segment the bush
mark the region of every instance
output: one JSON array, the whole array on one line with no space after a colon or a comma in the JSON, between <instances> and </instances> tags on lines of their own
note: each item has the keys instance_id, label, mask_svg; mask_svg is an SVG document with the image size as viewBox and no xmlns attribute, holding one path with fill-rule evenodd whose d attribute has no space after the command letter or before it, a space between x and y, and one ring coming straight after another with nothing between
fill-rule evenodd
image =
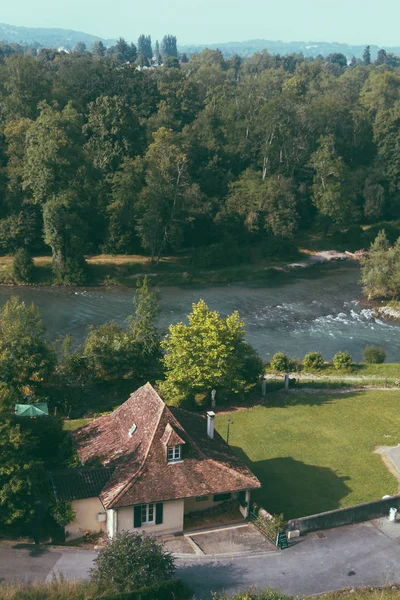
<instances>
[{"instance_id":1,"label":"bush","mask_svg":"<svg viewBox=\"0 0 400 600\"><path fill-rule=\"evenodd\" d=\"M289 368L289 360L287 356L282 352L277 352L273 357L270 363L271 368L275 371L282 372L288 372Z\"/></svg>"},{"instance_id":2,"label":"bush","mask_svg":"<svg viewBox=\"0 0 400 600\"><path fill-rule=\"evenodd\" d=\"M121 594L102 597L102 600L190 600L193 596L191 590L179 579L175 579L152 586L141 588L141 589Z\"/></svg>"},{"instance_id":3,"label":"bush","mask_svg":"<svg viewBox=\"0 0 400 600\"><path fill-rule=\"evenodd\" d=\"M333 363L335 368L339 370L342 369L347 369L351 367L353 363L352 357L350 353L347 351L338 351L333 358Z\"/></svg>"},{"instance_id":4,"label":"bush","mask_svg":"<svg viewBox=\"0 0 400 600\"><path fill-rule=\"evenodd\" d=\"M321 353L319 352L311 352L307 354L306 354L303 360L303 364L304 368L311 369L319 369L323 367L324 365L324 360Z\"/></svg>"},{"instance_id":5,"label":"bush","mask_svg":"<svg viewBox=\"0 0 400 600\"><path fill-rule=\"evenodd\" d=\"M114 539L110 539L100 551L94 562L96 566L91 572L91 579L104 589L114 593L123 593L143 587L159 585L171 579L176 569L173 557L163 549L161 545L152 537L145 534L137 533L121 532Z\"/></svg>"},{"instance_id":6,"label":"bush","mask_svg":"<svg viewBox=\"0 0 400 600\"><path fill-rule=\"evenodd\" d=\"M32 281L34 269L34 264L31 256L29 252L24 248L20 248L15 254L13 260L12 268L12 272L14 280L18 283L28 283Z\"/></svg>"},{"instance_id":7,"label":"bush","mask_svg":"<svg viewBox=\"0 0 400 600\"><path fill-rule=\"evenodd\" d=\"M367 346L363 352L363 359L365 363L374 364L381 364L385 362L386 356L386 352L383 347L373 346Z\"/></svg>"}]
</instances>

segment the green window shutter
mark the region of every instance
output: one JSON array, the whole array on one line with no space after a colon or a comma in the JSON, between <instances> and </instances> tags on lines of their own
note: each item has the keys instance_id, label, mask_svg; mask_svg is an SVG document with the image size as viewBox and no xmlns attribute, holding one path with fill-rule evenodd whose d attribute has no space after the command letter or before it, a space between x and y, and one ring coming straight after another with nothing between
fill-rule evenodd
<instances>
[{"instance_id":1,"label":"green window shutter","mask_svg":"<svg viewBox=\"0 0 400 600\"><path fill-rule=\"evenodd\" d=\"M136 528L140 528L142 525L142 520L141 513L142 509L141 505L138 505L134 507L134 527Z\"/></svg>"},{"instance_id":2,"label":"green window shutter","mask_svg":"<svg viewBox=\"0 0 400 600\"><path fill-rule=\"evenodd\" d=\"M162 524L163 522L163 503L157 503L156 506L156 518L155 523L158 524Z\"/></svg>"}]
</instances>

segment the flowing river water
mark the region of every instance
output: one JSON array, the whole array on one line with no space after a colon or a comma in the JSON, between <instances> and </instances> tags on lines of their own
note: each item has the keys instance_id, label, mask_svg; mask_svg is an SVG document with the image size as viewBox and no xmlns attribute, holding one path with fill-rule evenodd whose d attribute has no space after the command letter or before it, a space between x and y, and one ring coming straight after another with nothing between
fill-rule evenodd
<instances>
[{"instance_id":1,"label":"flowing river water","mask_svg":"<svg viewBox=\"0 0 400 600\"><path fill-rule=\"evenodd\" d=\"M237 309L245 322L248 341L257 348L263 359L269 359L276 351L282 351L291 356L303 357L305 353L314 350L321 351L325 359L330 359L338 350L349 350L356 361L361 360L363 347L371 344L382 345L386 349L388 362L400 361L400 325L395 322L374 317L374 311L366 307L360 302L359 269L357 263L346 261L342 263L315 266L269 277L264 281L228 284L160 288L161 311L159 324L162 331L166 331L169 324L185 319L193 303L203 298L210 307L226 315ZM128 288L66 288L0 287L0 306L13 294L28 302L34 302L39 308L49 337L54 340L70 334L75 345L84 340L89 324L98 325L111 320L123 324L131 311L133 290Z\"/></svg>"}]
</instances>

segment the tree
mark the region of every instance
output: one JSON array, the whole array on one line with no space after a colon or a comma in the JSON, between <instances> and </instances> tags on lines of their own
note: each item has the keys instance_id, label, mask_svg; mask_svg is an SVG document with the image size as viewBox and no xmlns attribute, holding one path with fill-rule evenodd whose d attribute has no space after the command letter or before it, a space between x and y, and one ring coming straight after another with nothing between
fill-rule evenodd
<instances>
[{"instance_id":1,"label":"tree","mask_svg":"<svg viewBox=\"0 0 400 600\"><path fill-rule=\"evenodd\" d=\"M350 194L350 188L346 189L347 177L347 170L343 160L336 152L334 138L331 134L319 139L319 147L315 153L311 156L310 166L315 170L313 190L313 201L321 215L328 217L337 225L347 223L354 218L354 204Z\"/></svg>"},{"instance_id":2,"label":"tree","mask_svg":"<svg viewBox=\"0 0 400 600\"><path fill-rule=\"evenodd\" d=\"M85 342L84 353L89 363L89 366L97 378L107 380L121 379L126 376L131 376L135 369L136 349L128 333L123 327L111 322L103 324L96 328L91 325L89 334Z\"/></svg>"},{"instance_id":3,"label":"tree","mask_svg":"<svg viewBox=\"0 0 400 600\"><path fill-rule=\"evenodd\" d=\"M173 57L178 58L177 43L177 38L172 35L164 35L161 45L161 53L163 60L169 57Z\"/></svg>"},{"instance_id":4,"label":"tree","mask_svg":"<svg viewBox=\"0 0 400 600\"><path fill-rule=\"evenodd\" d=\"M133 342L139 345L144 355L155 355L159 354L160 344L160 336L157 327L157 321L160 310L159 303L159 294L149 288L149 283L147 275L142 280L138 279L137 287L133 301L133 313L129 318L129 326L130 332Z\"/></svg>"},{"instance_id":5,"label":"tree","mask_svg":"<svg viewBox=\"0 0 400 600\"><path fill-rule=\"evenodd\" d=\"M186 400L193 400L196 394L209 394L212 389L216 389L219 397L225 399L231 395L242 395L255 385L262 370L262 364L256 352L244 341L245 333L244 325L236 311L226 318L221 318L218 312L210 310L204 301L200 300L198 304L194 304L192 312L188 317L189 325L181 323L170 326L168 335L161 344L165 352L163 360L166 371L166 379L158 384L161 392L169 402L178 404Z\"/></svg>"},{"instance_id":6,"label":"tree","mask_svg":"<svg viewBox=\"0 0 400 600\"><path fill-rule=\"evenodd\" d=\"M104 57L106 53L106 49L102 41L98 40L93 43L91 47L90 51L93 56L102 57Z\"/></svg>"},{"instance_id":7,"label":"tree","mask_svg":"<svg viewBox=\"0 0 400 600\"><path fill-rule=\"evenodd\" d=\"M158 584L171 579L176 570L173 557L163 549L162 545L157 542L153 537L138 533L130 533L126 531L118 534L103 546L94 562L96 567L91 570L91 579L100 586L115 593L131 592L133 590Z\"/></svg>"},{"instance_id":8,"label":"tree","mask_svg":"<svg viewBox=\"0 0 400 600\"><path fill-rule=\"evenodd\" d=\"M297 224L296 204L290 180L280 176L273 176L263 180L261 174L248 169L242 173L238 181L230 185L230 192L227 199L227 212L235 212L244 218L244 225L250 231L262 230L284 238L291 238Z\"/></svg>"},{"instance_id":9,"label":"tree","mask_svg":"<svg viewBox=\"0 0 400 600\"><path fill-rule=\"evenodd\" d=\"M138 39L137 47L137 51L138 55L143 55L144 58L150 61L152 60L153 54L152 46L151 37L150 35L147 36L143 34L141 34Z\"/></svg>"},{"instance_id":10,"label":"tree","mask_svg":"<svg viewBox=\"0 0 400 600\"><path fill-rule=\"evenodd\" d=\"M382 229L378 234L371 246L367 256L362 259L361 264L361 282L363 286L363 292L370 298L385 296L388 292L390 283L390 277L392 272L389 257L390 246L384 231Z\"/></svg>"},{"instance_id":11,"label":"tree","mask_svg":"<svg viewBox=\"0 0 400 600\"><path fill-rule=\"evenodd\" d=\"M54 369L55 361L54 352L44 338L45 331L38 310L34 305L28 306L16 297L12 297L6 303L0 313L0 380L21 390L26 386L34 388L44 381L48 380Z\"/></svg>"},{"instance_id":12,"label":"tree","mask_svg":"<svg viewBox=\"0 0 400 600\"><path fill-rule=\"evenodd\" d=\"M25 525L30 522L35 512L34 507L35 502L42 497L46 490L46 473L42 462L35 457L35 446L34 442L29 434L21 431L20 425L12 423L10 419L0 416L0 446L2 459L0 465L0 525Z\"/></svg>"},{"instance_id":13,"label":"tree","mask_svg":"<svg viewBox=\"0 0 400 600\"><path fill-rule=\"evenodd\" d=\"M388 62L388 57L386 52L384 49L380 49L377 54L377 57L375 63L377 65L387 64Z\"/></svg>"},{"instance_id":14,"label":"tree","mask_svg":"<svg viewBox=\"0 0 400 600\"><path fill-rule=\"evenodd\" d=\"M141 127L136 113L129 107L124 99L117 96L99 96L96 101L89 104L89 111L86 124L82 128L88 139L85 145L85 150L89 159L94 166L106 175L116 171L121 164L124 158L132 158L140 151L143 139Z\"/></svg>"},{"instance_id":15,"label":"tree","mask_svg":"<svg viewBox=\"0 0 400 600\"><path fill-rule=\"evenodd\" d=\"M161 65L162 61L162 57L161 55L159 41L157 40L156 39L155 52L154 54L157 65Z\"/></svg>"},{"instance_id":16,"label":"tree","mask_svg":"<svg viewBox=\"0 0 400 600\"><path fill-rule=\"evenodd\" d=\"M87 47L85 43L82 41L78 41L74 47L74 53L78 53L77 54L81 53L81 54L86 52L87 51Z\"/></svg>"},{"instance_id":17,"label":"tree","mask_svg":"<svg viewBox=\"0 0 400 600\"><path fill-rule=\"evenodd\" d=\"M78 193L72 190L54 196L43 206L44 232L45 242L52 248L52 264L53 272L56 283L68 285L85 283L86 278L86 263L83 255L85 238L86 226L80 215L79 204L80 199Z\"/></svg>"},{"instance_id":18,"label":"tree","mask_svg":"<svg viewBox=\"0 0 400 600\"><path fill-rule=\"evenodd\" d=\"M140 193L144 185L144 167L143 162L140 158L133 160L125 160L118 171L114 175L111 184L110 202L107 207L108 225L107 235L104 246L104 251L112 253L133 253L141 251L140 241L137 235L137 231L139 214L138 206Z\"/></svg>"},{"instance_id":19,"label":"tree","mask_svg":"<svg viewBox=\"0 0 400 600\"><path fill-rule=\"evenodd\" d=\"M120 61L128 63L132 63L136 60L137 56L137 50L136 46L132 43L130 45L126 42L124 38L120 37L115 47L110 50L114 51Z\"/></svg>"},{"instance_id":20,"label":"tree","mask_svg":"<svg viewBox=\"0 0 400 600\"><path fill-rule=\"evenodd\" d=\"M13 277L17 283L28 283L32 281L33 274L34 270L34 264L31 256L27 249L23 248L19 249L14 256L13 263Z\"/></svg>"},{"instance_id":21,"label":"tree","mask_svg":"<svg viewBox=\"0 0 400 600\"><path fill-rule=\"evenodd\" d=\"M347 59L345 55L341 53L333 53L328 55L327 60L329 62L334 64L338 64L341 68L343 68L347 66Z\"/></svg>"},{"instance_id":22,"label":"tree","mask_svg":"<svg viewBox=\"0 0 400 600\"><path fill-rule=\"evenodd\" d=\"M138 208L139 215L138 224L138 231L143 247L151 253L152 260L158 263L167 247L177 248L182 239L185 221L189 218L189 210L194 207L199 195L198 186L191 185L187 170L187 156L177 144L173 132L161 127L154 135L154 141L149 147L144 159L146 169L145 186L142 191Z\"/></svg>"},{"instance_id":23,"label":"tree","mask_svg":"<svg viewBox=\"0 0 400 600\"><path fill-rule=\"evenodd\" d=\"M363 62L364 66L367 66L371 64L371 56L370 47L371 46L367 45L364 51L363 56Z\"/></svg>"}]
</instances>

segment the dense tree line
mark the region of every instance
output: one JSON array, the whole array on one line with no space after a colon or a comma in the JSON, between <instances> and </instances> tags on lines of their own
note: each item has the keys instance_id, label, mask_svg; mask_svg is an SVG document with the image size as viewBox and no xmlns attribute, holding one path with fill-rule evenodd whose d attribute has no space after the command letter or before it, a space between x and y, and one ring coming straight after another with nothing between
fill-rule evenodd
<instances>
[{"instance_id":1,"label":"dense tree line","mask_svg":"<svg viewBox=\"0 0 400 600\"><path fill-rule=\"evenodd\" d=\"M367 47L363 61L355 60L348 66L342 54L312 60L299 55L274 56L262 51L243 61L237 55L226 61L219 51L205 50L185 63L177 59L176 39L168 35L153 51L164 55L164 66L138 70L138 47L142 63L148 60L153 48L150 36L141 36L137 47L121 39L111 53L98 45L89 52L82 47L70 55L51 50L41 50L36 57L17 53L2 57L0 64L0 243L3 253L13 253L24 247L32 253L52 251L55 280L64 283L84 281L86 253L147 253L156 263L162 255L186 249L198 265L207 266L219 261L236 260L250 247L261 246L265 255L291 240L297 230L313 227L323 232L399 215L400 162L399 158L400 70L397 58L382 51L373 65Z\"/></svg>"}]
</instances>

